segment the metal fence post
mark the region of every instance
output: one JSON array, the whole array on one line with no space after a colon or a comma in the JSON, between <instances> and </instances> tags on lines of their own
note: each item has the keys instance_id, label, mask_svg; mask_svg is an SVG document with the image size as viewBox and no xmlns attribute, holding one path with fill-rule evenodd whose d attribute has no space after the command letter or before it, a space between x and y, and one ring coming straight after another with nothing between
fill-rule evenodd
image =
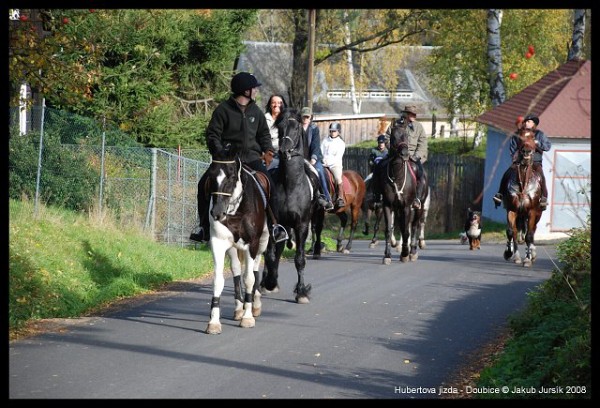
<instances>
[{"instance_id":1,"label":"metal fence post","mask_svg":"<svg viewBox=\"0 0 600 408\"><path fill-rule=\"evenodd\" d=\"M100 176L99 199L99 213L101 216L102 212L103 193L105 162L105 138L106 132L105 133L106 124L106 120L103 116L103 130L102 134L101 153L101 165Z\"/></svg>"},{"instance_id":2,"label":"metal fence post","mask_svg":"<svg viewBox=\"0 0 600 408\"><path fill-rule=\"evenodd\" d=\"M44 131L45 103L45 98L43 98L42 101L41 124L40 125L40 136L39 149L38 164L36 180L36 190L34 204L34 215L37 216L38 212L38 206L40 185L42 162L43 140Z\"/></svg>"}]
</instances>

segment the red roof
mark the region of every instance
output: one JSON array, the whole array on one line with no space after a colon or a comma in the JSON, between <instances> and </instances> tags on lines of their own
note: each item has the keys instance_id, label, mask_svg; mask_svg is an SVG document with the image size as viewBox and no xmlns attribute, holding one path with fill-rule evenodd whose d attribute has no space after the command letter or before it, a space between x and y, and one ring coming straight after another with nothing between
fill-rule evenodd
<instances>
[{"instance_id":1,"label":"red roof","mask_svg":"<svg viewBox=\"0 0 600 408\"><path fill-rule=\"evenodd\" d=\"M549 137L556 137L580 139L591 139L591 60L571 60L549 73L508 100L476 118L477 121L511 133L515 130L515 122L518 116L525 116L530 113L537 115L540 120L539 128Z\"/></svg>"}]
</instances>

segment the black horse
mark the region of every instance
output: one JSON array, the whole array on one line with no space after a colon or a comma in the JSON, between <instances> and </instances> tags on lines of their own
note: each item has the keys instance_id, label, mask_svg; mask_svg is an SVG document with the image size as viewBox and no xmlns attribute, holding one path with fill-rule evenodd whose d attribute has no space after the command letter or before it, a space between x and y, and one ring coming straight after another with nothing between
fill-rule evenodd
<instances>
[{"instance_id":1,"label":"black horse","mask_svg":"<svg viewBox=\"0 0 600 408\"><path fill-rule=\"evenodd\" d=\"M309 303L311 284L304 285L304 273L306 262L305 247L311 223L317 235L316 242L320 242L320 235L323 227L324 211L317 201L319 184L318 175L306 159L308 148L304 130L302 126L300 114L297 110L288 108L281 113L276 122L279 132L279 154L280 162L275 181L276 201L273 206L273 210L279 223L284 226L295 244L295 253L294 262L297 272L298 280L294 290L295 298L298 303ZM278 269L285 242L276 243L270 239L265 256L265 268L260 288L263 292L277 290L278 286ZM312 258L319 258L321 248L317 244Z\"/></svg>"},{"instance_id":2,"label":"black horse","mask_svg":"<svg viewBox=\"0 0 600 408\"><path fill-rule=\"evenodd\" d=\"M246 328L255 326L255 316L260 315L260 294L258 290L258 268L261 254L266 250L269 239L265 210L268 199L252 171L244 167L239 157L233 153L226 152L223 157L214 157L207 171L206 191L211 197L209 211L210 235L210 246L213 257L215 274L214 278L210 320L206 330L207 334L220 334L222 330L220 320L220 298L224 285L225 256L229 255L234 278L236 306L233 319L240 320L240 326ZM241 278L242 260L244 264L243 276L245 292L242 297Z\"/></svg>"},{"instance_id":3,"label":"black horse","mask_svg":"<svg viewBox=\"0 0 600 408\"><path fill-rule=\"evenodd\" d=\"M386 241L383 260L383 264L391 264L390 242L393 236L395 225L400 229L402 244L400 261L405 262L409 260L414 261L418 259L417 245L419 240L413 237L421 237L422 223L425 217L423 204L420 209L414 209L412 203L416 197L417 175L417 165L409 160L408 136L406 130L407 122L400 120L394 124L391 131L389 155L387 159L380 164L381 170L373 179L373 183L378 183L383 194L383 211L386 228L385 237ZM427 185L427 178L423 177L425 184L420 202L425 203L428 199L429 189Z\"/></svg>"}]
</instances>

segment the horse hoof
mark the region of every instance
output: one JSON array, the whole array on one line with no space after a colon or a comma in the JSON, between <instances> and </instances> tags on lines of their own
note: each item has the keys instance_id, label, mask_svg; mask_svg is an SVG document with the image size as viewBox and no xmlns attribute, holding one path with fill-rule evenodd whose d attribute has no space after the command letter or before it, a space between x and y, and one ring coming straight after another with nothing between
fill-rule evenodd
<instances>
[{"instance_id":1,"label":"horse hoof","mask_svg":"<svg viewBox=\"0 0 600 408\"><path fill-rule=\"evenodd\" d=\"M426 244L425 241L421 240L419 240L418 243L420 249L424 249L426 248Z\"/></svg>"},{"instance_id":2,"label":"horse hoof","mask_svg":"<svg viewBox=\"0 0 600 408\"><path fill-rule=\"evenodd\" d=\"M517 264L521 264L522 262L523 261L519 258L515 258L514 263Z\"/></svg>"},{"instance_id":3,"label":"horse hoof","mask_svg":"<svg viewBox=\"0 0 600 408\"><path fill-rule=\"evenodd\" d=\"M238 309L240 310L235 310L234 313L233 319L237 321L241 320L243 315L244 311L243 309Z\"/></svg>"},{"instance_id":4,"label":"horse hoof","mask_svg":"<svg viewBox=\"0 0 600 408\"><path fill-rule=\"evenodd\" d=\"M410 261L412 261L413 262L418 260L418 254L413 254L415 255L410 255Z\"/></svg>"},{"instance_id":5,"label":"horse hoof","mask_svg":"<svg viewBox=\"0 0 600 408\"><path fill-rule=\"evenodd\" d=\"M525 260L523 263L523 267L529 268L533 265L532 264L531 260Z\"/></svg>"},{"instance_id":6,"label":"horse hoof","mask_svg":"<svg viewBox=\"0 0 600 408\"><path fill-rule=\"evenodd\" d=\"M221 334L222 332L222 328L220 323L209 323L207 327L206 332L208 334Z\"/></svg>"},{"instance_id":7,"label":"horse hoof","mask_svg":"<svg viewBox=\"0 0 600 408\"><path fill-rule=\"evenodd\" d=\"M296 297L296 302L299 304L306 304L310 303L310 300L305 296L300 296Z\"/></svg>"},{"instance_id":8,"label":"horse hoof","mask_svg":"<svg viewBox=\"0 0 600 408\"><path fill-rule=\"evenodd\" d=\"M317 260L321 258L321 255L319 254L313 254L313 255L312 259L316 259Z\"/></svg>"},{"instance_id":9,"label":"horse hoof","mask_svg":"<svg viewBox=\"0 0 600 408\"><path fill-rule=\"evenodd\" d=\"M255 327L255 321L254 317L250 317L252 318L243 318L240 322L239 326L243 328L251 328Z\"/></svg>"},{"instance_id":10,"label":"horse hoof","mask_svg":"<svg viewBox=\"0 0 600 408\"><path fill-rule=\"evenodd\" d=\"M375 242L371 242L369 245L369 248L375 248L376 244Z\"/></svg>"},{"instance_id":11,"label":"horse hoof","mask_svg":"<svg viewBox=\"0 0 600 408\"><path fill-rule=\"evenodd\" d=\"M342 253L345 254L350 254L350 250L348 249L343 249Z\"/></svg>"},{"instance_id":12,"label":"horse hoof","mask_svg":"<svg viewBox=\"0 0 600 408\"><path fill-rule=\"evenodd\" d=\"M505 260L506 261L507 261L512 257L512 253L507 251L505 251L503 255L503 256Z\"/></svg>"},{"instance_id":13,"label":"horse hoof","mask_svg":"<svg viewBox=\"0 0 600 408\"><path fill-rule=\"evenodd\" d=\"M401 256L400 261L403 263L408 262L409 258L408 256Z\"/></svg>"},{"instance_id":14,"label":"horse hoof","mask_svg":"<svg viewBox=\"0 0 600 408\"><path fill-rule=\"evenodd\" d=\"M383 264L386 265L391 265L392 260L390 259L392 258L384 258L383 260Z\"/></svg>"},{"instance_id":15,"label":"horse hoof","mask_svg":"<svg viewBox=\"0 0 600 408\"><path fill-rule=\"evenodd\" d=\"M258 317L261 316L262 312L262 308L258 307L258 308L253 307L252 310L252 314L254 317Z\"/></svg>"}]
</instances>

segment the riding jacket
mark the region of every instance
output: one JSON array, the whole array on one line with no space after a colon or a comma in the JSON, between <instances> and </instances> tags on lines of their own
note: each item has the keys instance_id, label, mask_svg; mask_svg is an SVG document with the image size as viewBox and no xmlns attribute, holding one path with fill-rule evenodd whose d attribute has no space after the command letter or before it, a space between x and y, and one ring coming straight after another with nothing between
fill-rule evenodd
<instances>
[{"instance_id":1,"label":"riding jacket","mask_svg":"<svg viewBox=\"0 0 600 408\"><path fill-rule=\"evenodd\" d=\"M416 156L420 158L421 163L425 163L427 159L428 154L427 137L424 129L422 124L417 121L412 121L414 122L409 122L406 128L406 131L408 135L408 142L409 154L412 156ZM386 134L391 137L391 132L392 126L387 128Z\"/></svg>"},{"instance_id":2,"label":"riding jacket","mask_svg":"<svg viewBox=\"0 0 600 408\"><path fill-rule=\"evenodd\" d=\"M536 149L534 153L533 159L534 163L542 164L542 155L544 151L549 151L551 147L551 143L550 141L541 130L535 130ZM515 157L515 153L517 149L517 144L519 139L518 135L514 134L511 138L509 146L509 149L511 157Z\"/></svg>"},{"instance_id":3,"label":"riding jacket","mask_svg":"<svg viewBox=\"0 0 600 408\"><path fill-rule=\"evenodd\" d=\"M226 144L231 144L231 149L240 153L240 157L243 162L248 163L260 160L263 153L269 150L275 151L272 144L270 131L266 121L265 115L252 99L243 113L232 95L228 100L221 102L214 111L206 131L206 138L208 149L213 156L223 150Z\"/></svg>"},{"instance_id":4,"label":"riding jacket","mask_svg":"<svg viewBox=\"0 0 600 408\"><path fill-rule=\"evenodd\" d=\"M323 164L327 167L332 168L336 168L343 169L343 157L345 150L345 142L339 136L334 138L328 136L322 141L321 145L321 149L323 156Z\"/></svg>"},{"instance_id":5,"label":"riding jacket","mask_svg":"<svg viewBox=\"0 0 600 408\"><path fill-rule=\"evenodd\" d=\"M311 121L306 130L307 143L309 147L309 160L314 159L317 163L321 163L323 159L321 148L320 130L317 125L312 122Z\"/></svg>"}]
</instances>

